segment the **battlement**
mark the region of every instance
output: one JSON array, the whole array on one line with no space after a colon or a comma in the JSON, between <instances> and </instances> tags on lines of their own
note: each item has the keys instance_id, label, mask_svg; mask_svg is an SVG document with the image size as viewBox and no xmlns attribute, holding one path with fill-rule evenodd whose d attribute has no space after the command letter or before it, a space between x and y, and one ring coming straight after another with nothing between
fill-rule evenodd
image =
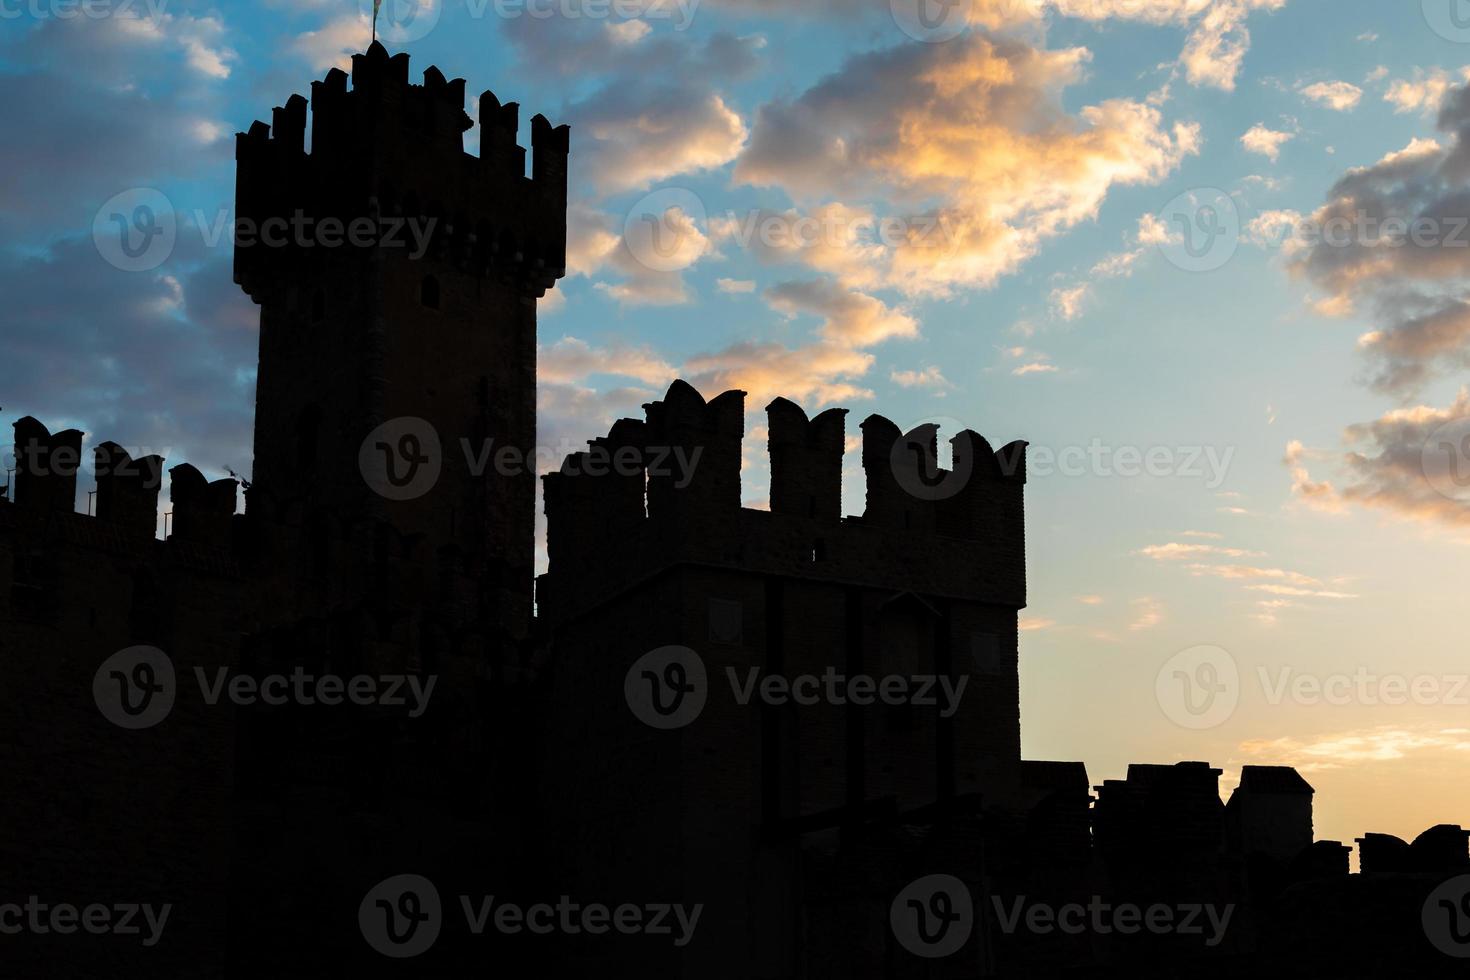
<instances>
[{"instance_id":1,"label":"battlement","mask_svg":"<svg viewBox=\"0 0 1470 980\"><path fill-rule=\"evenodd\" d=\"M16 517L40 524L55 515L74 515L83 433L73 428L52 434L44 424L29 415L14 423L16 470L14 476ZM124 539L150 542L155 536L164 459L156 454L135 458L116 442L104 441L94 448L94 473L96 478L95 521ZM170 538L221 548L231 545L231 523L236 511L238 481L228 478L210 482L192 465L182 464L169 469L173 523Z\"/></svg>"},{"instance_id":2,"label":"battlement","mask_svg":"<svg viewBox=\"0 0 1470 980\"><path fill-rule=\"evenodd\" d=\"M905 434L890 420L874 414L863 422L862 463L866 472L867 500L862 516L842 517L841 499L846 409L833 408L811 418L795 403L779 397L767 406L771 480L770 511L742 508L740 488L745 391L728 391L707 401L687 382L674 381L663 400L644 405L645 420L622 419L585 451L568 455L559 471L544 477L550 571L542 583L543 604L555 609L557 595L581 603L609 583L627 583L676 562L696 562L768 572L875 582L901 589L1024 605L1024 442L1015 442L996 452L980 434L966 430L951 439L954 461L950 470L937 466L937 426L923 426Z\"/></svg>"},{"instance_id":3,"label":"battlement","mask_svg":"<svg viewBox=\"0 0 1470 980\"><path fill-rule=\"evenodd\" d=\"M258 121L237 137L237 220L236 281L258 301L276 273L290 270L304 251L322 252L326 234L304 246L296 229L334 219L344 227L329 236L361 251L370 236L375 252L405 220L433 221L430 257L474 274L517 282L538 297L565 273L565 224L569 130L537 114L531 122L532 174L525 176L525 150L518 145L519 107L485 91L480 98L481 154L477 157L464 151L463 134L474 126L465 109L466 80L448 80L435 66L425 70L422 84L410 84L408 54L391 55L376 41L366 53L354 55L351 79L336 67L312 86L310 102L296 94L274 110L271 125ZM270 244L267 222L272 222L289 244ZM353 221L365 229L355 243L350 232ZM312 145L306 150L309 107Z\"/></svg>"}]
</instances>

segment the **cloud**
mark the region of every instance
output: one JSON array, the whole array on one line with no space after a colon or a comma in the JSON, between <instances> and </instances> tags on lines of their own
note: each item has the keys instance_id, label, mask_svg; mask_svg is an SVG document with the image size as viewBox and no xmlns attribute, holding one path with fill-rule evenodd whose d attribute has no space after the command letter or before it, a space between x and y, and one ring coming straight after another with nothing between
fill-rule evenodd
<instances>
[{"instance_id":1,"label":"cloud","mask_svg":"<svg viewBox=\"0 0 1470 980\"><path fill-rule=\"evenodd\" d=\"M942 395L944 390L953 386L943 375L940 369L934 366L930 366L919 370L895 370L890 373L890 380L901 387L910 388L925 388L933 391L938 389L938 394Z\"/></svg>"},{"instance_id":2,"label":"cloud","mask_svg":"<svg viewBox=\"0 0 1470 980\"><path fill-rule=\"evenodd\" d=\"M985 288L1035 254L1043 241L1094 217L1112 187L1159 182L1199 147L1198 127L1180 123L1168 126L1157 107L1123 99L1109 100L1069 115L1061 105L1062 90L1080 80L1089 55L1085 49L1041 50L1015 39L970 34L944 44L908 45L858 55L798 97L769 102L757 112L749 144L734 166L737 182L782 188L797 199L868 198L900 202L908 214L931 214L944 233L937 250L932 236L911 236L861 257L880 282L911 295L944 296L957 288Z\"/></svg>"},{"instance_id":3,"label":"cloud","mask_svg":"<svg viewBox=\"0 0 1470 980\"><path fill-rule=\"evenodd\" d=\"M1195 85L1208 85L1232 92L1250 47L1250 34L1246 26L1247 17L1253 10L1262 9L1273 11L1283 7L1286 0L1218 0L1208 6L1203 16L1187 40L1181 58L1188 80Z\"/></svg>"},{"instance_id":4,"label":"cloud","mask_svg":"<svg viewBox=\"0 0 1470 980\"><path fill-rule=\"evenodd\" d=\"M1081 316L1084 303L1091 294L1091 283L1078 283L1074 285L1054 288L1049 295L1048 301L1053 316L1064 321L1074 320Z\"/></svg>"},{"instance_id":5,"label":"cloud","mask_svg":"<svg viewBox=\"0 0 1470 980\"><path fill-rule=\"evenodd\" d=\"M895 338L912 338L918 335L918 322L906 312L893 309L874 297L844 288L830 280L780 282L766 291L766 299L774 309L789 317L805 314L820 317L822 322L818 332L828 342L864 347Z\"/></svg>"},{"instance_id":6,"label":"cloud","mask_svg":"<svg viewBox=\"0 0 1470 980\"><path fill-rule=\"evenodd\" d=\"M1439 374L1470 367L1470 291L1465 280L1470 273L1470 88L1461 86L1446 94L1437 125L1449 136L1448 145L1429 139L1416 139L1372 165L1349 170L1329 191L1327 202L1307 219L1307 226L1321 231L1310 241L1291 241L1285 254L1290 273L1311 283L1320 293L1315 308L1340 317L1365 306L1380 320L1377 328L1361 337L1359 347L1374 370L1370 382L1377 389L1406 399Z\"/></svg>"},{"instance_id":7,"label":"cloud","mask_svg":"<svg viewBox=\"0 0 1470 980\"><path fill-rule=\"evenodd\" d=\"M1011 373L1019 378L1023 378L1027 375L1054 375L1061 368L1042 360L1033 360L1012 368Z\"/></svg>"},{"instance_id":8,"label":"cloud","mask_svg":"<svg viewBox=\"0 0 1470 980\"><path fill-rule=\"evenodd\" d=\"M1360 104L1363 94L1362 88L1345 81L1326 81L1308 85L1299 89L1300 93L1310 101L1338 112L1349 112Z\"/></svg>"},{"instance_id":9,"label":"cloud","mask_svg":"<svg viewBox=\"0 0 1470 980\"><path fill-rule=\"evenodd\" d=\"M757 284L752 280L737 280L729 278L718 278L716 284L718 292L729 294L748 294L754 292Z\"/></svg>"},{"instance_id":10,"label":"cloud","mask_svg":"<svg viewBox=\"0 0 1470 980\"><path fill-rule=\"evenodd\" d=\"M69 230L90 227L97 209L116 193L131 188L155 185L170 177L196 178L217 167L221 176L232 159L231 145L217 128L216 120L226 114L217 74L206 73L181 86L178 75L192 70L186 38L202 42L223 30L219 19L164 15L159 18L50 18L0 44L0 85L6 94L0 109L0 230L18 241L21 235L35 236L34 245L43 245L51 234L41 229L59 224ZM222 49L216 53L223 64L231 58Z\"/></svg>"},{"instance_id":11,"label":"cloud","mask_svg":"<svg viewBox=\"0 0 1470 980\"><path fill-rule=\"evenodd\" d=\"M1288 443L1283 463L1290 469L1292 476L1291 492L1293 497L1314 509L1334 513L1340 512L1344 509L1339 495L1330 482L1321 482L1313 481L1304 463L1308 452L1300 441L1294 440Z\"/></svg>"},{"instance_id":12,"label":"cloud","mask_svg":"<svg viewBox=\"0 0 1470 980\"><path fill-rule=\"evenodd\" d=\"M291 50L314 69L323 70L334 67L347 71L351 69L351 56L366 49L372 38L371 20L364 12L343 13L314 30L303 32L295 37L291 45Z\"/></svg>"},{"instance_id":13,"label":"cloud","mask_svg":"<svg viewBox=\"0 0 1470 980\"><path fill-rule=\"evenodd\" d=\"M1210 576L1230 580L1245 581L1266 580L1283 582L1287 584L1300 587L1322 585L1319 580L1298 572L1276 568L1270 568L1232 564L1224 565L1209 565L1196 563L1186 566L1191 573L1197 576Z\"/></svg>"},{"instance_id":14,"label":"cloud","mask_svg":"<svg viewBox=\"0 0 1470 980\"><path fill-rule=\"evenodd\" d=\"M1175 240L1164 224L1156 215L1146 214L1139 219L1134 248L1124 251L1110 254L1097 261L1089 270L1086 280L1067 286L1058 286L1049 293L1049 303L1053 317L1065 321L1071 321L1080 317L1097 284L1111 279L1131 277L1135 267L1151 247Z\"/></svg>"},{"instance_id":15,"label":"cloud","mask_svg":"<svg viewBox=\"0 0 1470 980\"><path fill-rule=\"evenodd\" d=\"M1131 607L1135 610L1134 617L1127 628L1131 631L1141 631L1153 628L1162 622L1164 614L1163 604L1157 599L1152 597L1142 597L1132 601Z\"/></svg>"},{"instance_id":16,"label":"cloud","mask_svg":"<svg viewBox=\"0 0 1470 980\"><path fill-rule=\"evenodd\" d=\"M1263 553L1234 548L1203 544L1192 544L1172 542L1165 544L1147 546L1133 553L1159 561L1173 561L1204 556L1218 556L1234 558L1262 557Z\"/></svg>"},{"instance_id":17,"label":"cloud","mask_svg":"<svg viewBox=\"0 0 1470 980\"><path fill-rule=\"evenodd\" d=\"M5 406L7 416L33 415L53 429L76 426L87 433L87 445L110 439L125 446L165 454L169 466L189 461L211 475L222 477L227 466L248 474L252 456L252 426L257 338L255 308L233 282L229 254L208 252L193 236L182 236L171 260L150 274L122 272L105 263L89 237L63 237L38 253L0 250L0 294L7 298L2 357L7 371Z\"/></svg>"},{"instance_id":18,"label":"cloud","mask_svg":"<svg viewBox=\"0 0 1470 980\"><path fill-rule=\"evenodd\" d=\"M1251 740L1241 743L1240 749L1259 763L1290 764L1305 772L1334 769L1346 766L1361 766L1368 763L1397 761L1412 755L1439 751L1455 753L1456 764L1463 763L1462 753L1470 751L1470 733L1463 729L1422 728L1418 730L1389 726L1370 729L1330 733L1303 738L1286 737Z\"/></svg>"},{"instance_id":19,"label":"cloud","mask_svg":"<svg viewBox=\"0 0 1470 980\"><path fill-rule=\"evenodd\" d=\"M1258 591L1275 595L1337 599L1341 600L1359 598L1354 594L1292 586L1287 586L1272 584L1255 584L1246 586L1247 590Z\"/></svg>"},{"instance_id":20,"label":"cloud","mask_svg":"<svg viewBox=\"0 0 1470 980\"><path fill-rule=\"evenodd\" d=\"M819 407L850 401L871 399L874 393L851 382L865 374L872 367L873 356L843 344L820 342L795 348L772 342L742 341L715 352L693 356L685 362L680 373L703 392L716 392L737 388L748 391L753 403L761 404L780 395Z\"/></svg>"},{"instance_id":21,"label":"cloud","mask_svg":"<svg viewBox=\"0 0 1470 980\"><path fill-rule=\"evenodd\" d=\"M1273 131L1261 124L1256 124L1239 139L1247 151L1264 156L1275 162L1279 159L1280 149L1284 144L1294 138L1295 134L1283 131Z\"/></svg>"},{"instance_id":22,"label":"cloud","mask_svg":"<svg viewBox=\"0 0 1470 980\"><path fill-rule=\"evenodd\" d=\"M1385 91L1384 100L1394 106L1396 113L1409 113L1417 111L1432 112L1439 108L1456 82L1454 77L1444 70L1437 68L1427 72L1416 68L1414 79L1393 80ZM1470 77L1462 70L1461 75L1462 80Z\"/></svg>"},{"instance_id":23,"label":"cloud","mask_svg":"<svg viewBox=\"0 0 1470 980\"><path fill-rule=\"evenodd\" d=\"M720 168L736 158L749 135L744 122L721 94L713 91L692 95L683 87L660 88L650 91L629 87L607 87L587 100L568 107L566 118L579 134L579 148L586 158L583 167L600 193L608 194L631 189L641 189L670 177Z\"/></svg>"},{"instance_id":24,"label":"cloud","mask_svg":"<svg viewBox=\"0 0 1470 980\"><path fill-rule=\"evenodd\" d=\"M1466 477L1460 470L1467 465L1460 439L1435 435L1448 428L1454 434L1470 432L1470 389L1462 388L1454 402L1447 407L1418 406L1392 410L1372 422L1348 426L1344 438L1350 448L1341 459L1345 483L1339 497L1345 503L1387 511L1402 518L1457 526L1470 525L1470 501L1454 493Z\"/></svg>"},{"instance_id":25,"label":"cloud","mask_svg":"<svg viewBox=\"0 0 1470 980\"><path fill-rule=\"evenodd\" d=\"M563 337L555 343L538 349L538 380L547 383L568 384L599 374L632 378L654 388L665 387L676 378L676 369L649 349L618 346L610 348L594 348L585 341L574 337Z\"/></svg>"},{"instance_id":26,"label":"cloud","mask_svg":"<svg viewBox=\"0 0 1470 980\"><path fill-rule=\"evenodd\" d=\"M625 307L682 305L693 298L682 274L713 252L713 245L695 217L673 203L660 214L652 215L653 221L626 221L618 228L616 217L587 203L573 201L568 208L567 275L596 279L593 287ZM621 277L616 282L596 278L606 271ZM651 264L639 258L654 256L664 261Z\"/></svg>"}]
</instances>

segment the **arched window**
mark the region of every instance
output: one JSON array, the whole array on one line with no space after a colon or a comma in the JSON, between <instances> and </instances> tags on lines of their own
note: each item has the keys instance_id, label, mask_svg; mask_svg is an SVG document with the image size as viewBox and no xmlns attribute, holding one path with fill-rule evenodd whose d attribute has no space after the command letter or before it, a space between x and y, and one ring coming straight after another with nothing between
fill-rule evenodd
<instances>
[{"instance_id":1,"label":"arched window","mask_svg":"<svg viewBox=\"0 0 1470 980\"><path fill-rule=\"evenodd\" d=\"M435 276L426 276L421 283L421 303L424 307L436 310L440 308L440 284Z\"/></svg>"},{"instance_id":2,"label":"arched window","mask_svg":"<svg viewBox=\"0 0 1470 980\"><path fill-rule=\"evenodd\" d=\"M325 295L323 289L316 289L312 297L311 318L311 322L314 324L322 322L325 318Z\"/></svg>"}]
</instances>

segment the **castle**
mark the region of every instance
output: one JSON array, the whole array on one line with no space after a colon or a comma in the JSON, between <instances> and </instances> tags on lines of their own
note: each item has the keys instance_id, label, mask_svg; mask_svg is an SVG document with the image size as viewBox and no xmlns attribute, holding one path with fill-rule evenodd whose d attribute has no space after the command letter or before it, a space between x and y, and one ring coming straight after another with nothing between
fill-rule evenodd
<instances>
[{"instance_id":1,"label":"castle","mask_svg":"<svg viewBox=\"0 0 1470 980\"><path fill-rule=\"evenodd\" d=\"M343 248L236 246L235 279L261 308L254 466L241 513L237 480L208 481L187 462L168 467L169 534L155 536L166 463L105 441L95 447L95 514L75 512L83 433L17 421L13 498L0 498L0 745L11 831L0 844L0 900L41 890L77 901L169 901L177 907L166 940L145 951L88 936L63 954L107 976L457 975L470 966L514 975L750 978L1003 976L1112 964L1215 975L1264 966L1444 967L1415 920L1426 887L1468 868L1465 830L1443 825L1412 843L1365 836L1359 875L1349 876L1346 846L1312 840L1311 787L1292 769L1248 766L1228 805L1208 764L1140 765L1092 790L1082 764L1021 759L1017 614L1025 607L1024 442L995 449L974 431L953 434L951 470L938 469L933 427L906 433L877 414L860 424L867 501L860 517L841 514L845 409L816 415L780 397L765 407L772 478L768 512L740 506L744 391L706 399L683 381L544 478L549 571L534 578L535 474L529 465L486 465L475 446L535 457L536 302L565 273L568 129L532 119L530 177L518 139L519 106L481 95L481 155L465 153L465 84L431 68L413 85L407 57L376 45L318 83L237 138L239 220L361 224L372 242ZM647 935L480 933L453 919L461 896L702 905L698 934L683 946ZM1208 946L1192 935L1079 934L1007 928L1009 902L1082 903L1108 900L1240 908L1230 929ZM409 872L434 882L445 914L438 940L415 960L398 960L367 943L357 910L379 881ZM386 699L339 705L209 695L212 678L406 678L433 695L412 708ZM975 922L944 957L915 952L889 914L905 887L940 875L964 885ZM119 678L126 706L130 678L170 699L167 717L151 725L106 716L110 659L145 646L168 661ZM61 936L9 948L16 975L55 969ZM827 698L765 697L770 679L830 679ZM391 229L411 219L432 230L422 254L394 245ZM885 680L917 681L933 698L878 698ZM831 696L839 679L873 678L866 695Z\"/></svg>"}]
</instances>

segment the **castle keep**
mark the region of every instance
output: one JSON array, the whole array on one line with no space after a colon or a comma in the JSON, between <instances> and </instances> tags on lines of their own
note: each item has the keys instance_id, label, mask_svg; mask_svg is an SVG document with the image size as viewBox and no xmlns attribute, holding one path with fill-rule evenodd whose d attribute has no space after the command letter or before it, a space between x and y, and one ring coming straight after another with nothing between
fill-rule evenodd
<instances>
[{"instance_id":1,"label":"castle keep","mask_svg":"<svg viewBox=\"0 0 1470 980\"><path fill-rule=\"evenodd\" d=\"M1444 825L1410 843L1369 834L1346 912L1347 847L1312 839L1311 788L1294 770L1249 766L1227 806L1208 764L1140 765L1092 790L1082 764L1021 759L1018 614L1026 605L1024 441L996 448L975 432L904 431L877 414L857 425L867 492L860 514L844 516L840 492L847 410L809 414L785 398L747 407L745 391L702 394L682 381L543 478L549 571L534 577L536 474L528 467L475 466L478 446L536 458L536 302L565 272L569 129L531 119L529 176L516 104L480 96L480 155L465 153L465 82L430 68L412 84L408 57L375 45L237 137L237 214L236 281L261 309L252 477L209 482L196 468L24 418L15 423L17 473L0 506L0 763L13 832L0 839L0 899L34 892L175 904L168 940L146 951L91 941L66 948L81 970L116 976L454 975L787 978L964 977L1104 964L1305 964L1295 933L1331 941L1345 921L1363 934L1336 952L1348 963L1381 963L1368 922L1418 902L1420 885L1466 866L1466 832ZM1233 931L1209 949L1187 937L1035 935L1007 929L995 910L1016 898L1059 905L1097 897L1241 905ZM477 933L458 917L461 895L702 906L699 929L685 945L646 935ZM944 958L916 955L889 912L906 887L939 874L960 881L973 899L974 930ZM443 914L436 942L411 961L383 955L370 938L374 887L404 873L434 882ZM224 678L395 678L424 699L288 703L222 694ZM769 511L741 507L740 481L747 408L765 412L771 475ZM0 944L18 971L53 968L57 947ZM77 513L79 462L90 449L97 483L91 507ZM331 226L345 239L335 247L268 232ZM162 651L146 668L109 666L140 646ZM803 701L802 677L846 693ZM889 681L927 697L881 698Z\"/></svg>"}]
</instances>

